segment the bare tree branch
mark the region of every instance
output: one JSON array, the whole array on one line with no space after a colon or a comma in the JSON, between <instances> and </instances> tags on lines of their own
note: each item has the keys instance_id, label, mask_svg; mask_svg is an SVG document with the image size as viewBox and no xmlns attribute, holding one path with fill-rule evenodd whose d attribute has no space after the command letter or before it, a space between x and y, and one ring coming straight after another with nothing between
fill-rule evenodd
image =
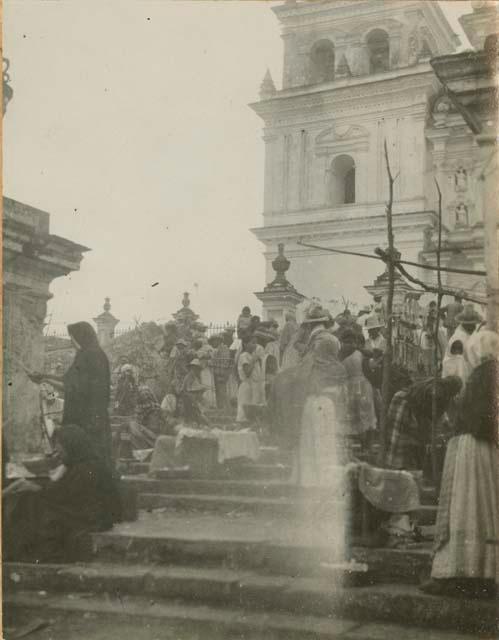
<instances>
[{"instance_id":1,"label":"bare tree branch","mask_svg":"<svg viewBox=\"0 0 499 640\"><path fill-rule=\"evenodd\" d=\"M432 417L431 440L431 457L433 482L438 484L438 478L437 441L437 390L440 368L440 359L439 355L440 347L439 333L440 323L440 315L442 299L443 298L440 266L441 258L442 232L442 195L440 187L436 178L435 182L438 193L438 239L436 255L437 267L438 267L437 276L438 291L437 298L437 313L434 328L434 362L435 370L432 394Z\"/></svg>"},{"instance_id":2,"label":"bare tree branch","mask_svg":"<svg viewBox=\"0 0 499 640\"><path fill-rule=\"evenodd\" d=\"M393 188L395 179L392 174L389 159L386 138L384 141L384 151L387 174L388 174L389 197L386 207L388 250L387 268L389 285L386 308L387 327L386 334L386 349L384 355L382 386L382 398L380 422L380 434L381 438L380 447L380 456L383 461L387 445L386 438L386 422L390 399L390 393L392 378L393 348L393 305L395 278L395 267L394 262L399 256L395 254L392 213L393 203Z\"/></svg>"}]
</instances>

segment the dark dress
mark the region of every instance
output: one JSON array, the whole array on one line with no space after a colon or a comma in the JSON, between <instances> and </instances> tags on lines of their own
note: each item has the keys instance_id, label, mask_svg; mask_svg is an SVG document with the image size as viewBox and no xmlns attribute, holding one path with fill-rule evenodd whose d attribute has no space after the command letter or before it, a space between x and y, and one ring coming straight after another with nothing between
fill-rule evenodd
<instances>
[{"instance_id":1,"label":"dark dress","mask_svg":"<svg viewBox=\"0 0 499 640\"><path fill-rule=\"evenodd\" d=\"M3 545L4 559L12 561L64 562L77 559L82 548L81 541L88 541L88 533L110 529L118 516L120 508L111 472L96 455L88 437L81 428L71 425L60 427L57 437L66 452L66 473L58 480L50 483L38 492L28 491L7 494L3 498Z\"/></svg>"},{"instance_id":2,"label":"dark dress","mask_svg":"<svg viewBox=\"0 0 499 640\"><path fill-rule=\"evenodd\" d=\"M100 347L94 330L87 322L80 322L68 326L68 332L77 342L80 347L72 364L64 376L64 408L62 425L72 424L80 426L89 436L92 441L96 454L112 469L111 442L111 431L108 411L110 399L110 368L107 356Z\"/></svg>"}]
</instances>

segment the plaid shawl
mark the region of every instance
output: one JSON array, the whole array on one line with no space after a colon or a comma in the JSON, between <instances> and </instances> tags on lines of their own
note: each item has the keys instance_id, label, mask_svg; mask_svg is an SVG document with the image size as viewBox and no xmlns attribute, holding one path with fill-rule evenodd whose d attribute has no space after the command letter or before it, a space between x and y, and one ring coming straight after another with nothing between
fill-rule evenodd
<instances>
[{"instance_id":1,"label":"plaid shawl","mask_svg":"<svg viewBox=\"0 0 499 640\"><path fill-rule=\"evenodd\" d=\"M385 463L387 467L395 469L421 469L424 457L424 434L420 428L409 403L408 390L403 390L396 393L392 398L387 417L387 451L385 457Z\"/></svg>"}]
</instances>

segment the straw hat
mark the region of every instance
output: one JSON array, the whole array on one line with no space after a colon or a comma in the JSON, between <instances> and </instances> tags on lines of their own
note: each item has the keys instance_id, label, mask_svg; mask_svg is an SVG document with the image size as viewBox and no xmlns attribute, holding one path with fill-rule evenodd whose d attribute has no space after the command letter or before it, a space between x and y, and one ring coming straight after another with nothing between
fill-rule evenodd
<instances>
[{"instance_id":1,"label":"straw hat","mask_svg":"<svg viewBox=\"0 0 499 640\"><path fill-rule=\"evenodd\" d=\"M382 324L377 316L367 317L365 324L365 327L367 330L372 329L382 328L384 325Z\"/></svg>"},{"instance_id":2,"label":"straw hat","mask_svg":"<svg viewBox=\"0 0 499 640\"><path fill-rule=\"evenodd\" d=\"M188 365L190 367L194 366L201 367L202 367L200 360L197 358L195 358L189 362Z\"/></svg>"},{"instance_id":3,"label":"straw hat","mask_svg":"<svg viewBox=\"0 0 499 640\"><path fill-rule=\"evenodd\" d=\"M332 318L327 310L320 306L316 306L308 311L307 315L303 321L303 324L305 324L331 322Z\"/></svg>"},{"instance_id":4,"label":"straw hat","mask_svg":"<svg viewBox=\"0 0 499 640\"><path fill-rule=\"evenodd\" d=\"M465 306L464 311L463 311L457 315L455 319L457 323L462 324L477 324L481 322L482 318L478 312L476 312L473 305L469 304Z\"/></svg>"}]
</instances>

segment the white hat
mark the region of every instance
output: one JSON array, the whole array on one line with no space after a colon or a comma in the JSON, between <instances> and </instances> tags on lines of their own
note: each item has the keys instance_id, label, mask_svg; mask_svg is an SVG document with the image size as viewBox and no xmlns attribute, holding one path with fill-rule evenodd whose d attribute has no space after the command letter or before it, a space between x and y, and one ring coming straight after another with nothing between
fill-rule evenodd
<instances>
[{"instance_id":1,"label":"white hat","mask_svg":"<svg viewBox=\"0 0 499 640\"><path fill-rule=\"evenodd\" d=\"M385 325L382 324L377 316L374 316L367 318L365 323L365 327L367 330L372 329L381 328Z\"/></svg>"}]
</instances>

